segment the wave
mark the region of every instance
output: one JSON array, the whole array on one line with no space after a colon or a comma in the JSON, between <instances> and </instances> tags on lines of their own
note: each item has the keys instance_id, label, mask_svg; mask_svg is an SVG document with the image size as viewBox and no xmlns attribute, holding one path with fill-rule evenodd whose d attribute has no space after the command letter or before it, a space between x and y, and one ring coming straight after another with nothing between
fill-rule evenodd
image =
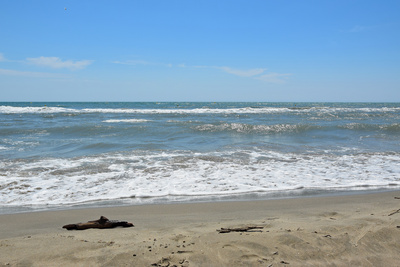
<instances>
[{"instance_id":1,"label":"wave","mask_svg":"<svg viewBox=\"0 0 400 267\"><path fill-rule=\"evenodd\" d=\"M400 131L400 123L384 124L373 124L355 123L350 123L342 126L338 126L338 128L345 129L363 131L380 131L392 133L399 133Z\"/></svg>"},{"instance_id":2,"label":"wave","mask_svg":"<svg viewBox=\"0 0 400 267\"><path fill-rule=\"evenodd\" d=\"M61 107L52 107L48 106L38 107L30 107L0 106L0 113L7 114L13 114L36 113L42 114L55 113L99 113L142 114L263 114L286 113L313 113L322 114L327 113L327 114L356 112L361 114L378 113L383 113L400 112L400 107L384 107L374 108L370 107L356 108L330 107L305 107L301 108L285 107L253 107L231 108L194 108L190 109L180 108L170 108L158 109L144 108L140 109L130 108L90 108L76 109Z\"/></svg>"},{"instance_id":3,"label":"wave","mask_svg":"<svg viewBox=\"0 0 400 267\"><path fill-rule=\"evenodd\" d=\"M368 131L383 132L395 134L400 133L400 123L387 124L375 124L353 123L342 125L330 125L300 124L285 124L263 125L256 125L240 123L234 123L220 122L222 123L206 124L200 125L192 127L192 129L202 132L233 132L247 134L268 134L291 133L302 133L316 130L321 131L347 130L358 131Z\"/></svg>"},{"instance_id":4,"label":"wave","mask_svg":"<svg viewBox=\"0 0 400 267\"><path fill-rule=\"evenodd\" d=\"M126 123L136 123L147 122L150 120L142 119L108 119L110 120L106 120L102 122L109 123L121 123L119 122Z\"/></svg>"},{"instance_id":5,"label":"wave","mask_svg":"<svg viewBox=\"0 0 400 267\"><path fill-rule=\"evenodd\" d=\"M309 125L284 124L266 125L256 125L237 123L221 123L219 124L206 124L197 126L192 128L198 131L213 132L217 132L230 131L240 133L286 133L290 132L297 133L320 128L319 126Z\"/></svg>"},{"instance_id":6,"label":"wave","mask_svg":"<svg viewBox=\"0 0 400 267\"><path fill-rule=\"evenodd\" d=\"M107 153L96 156L71 158L53 158L19 159L0 162L0 193L3 197L2 205L40 205L44 203L52 205L61 205L103 200L107 198L113 200L129 198L139 202L145 198L152 199L165 196L196 196L205 195L216 196L263 192L284 192L301 188L311 190L334 190L338 188L353 190L380 187L399 187L399 167L400 153L366 153L346 155L281 153L267 150L235 150L209 153L194 153L182 151L159 151L155 152L139 151L129 153Z\"/></svg>"},{"instance_id":7,"label":"wave","mask_svg":"<svg viewBox=\"0 0 400 267\"><path fill-rule=\"evenodd\" d=\"M37 113L67 113L65 112L71 113L75 113L80 111L77 111L79 110L60 107L49 107L45 106L41 107L24 107L4 106L0 106L0 113L8 114L12 114Z\"/></svg>"}]
</instances>

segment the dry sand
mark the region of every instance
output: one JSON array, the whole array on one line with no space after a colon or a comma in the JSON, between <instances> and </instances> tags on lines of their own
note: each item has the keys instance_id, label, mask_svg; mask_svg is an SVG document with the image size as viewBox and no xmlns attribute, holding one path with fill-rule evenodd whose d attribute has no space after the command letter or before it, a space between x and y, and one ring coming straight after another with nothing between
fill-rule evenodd
<instances>
[{"instance_id":1,"label":"dry sand","mask_svg":"<svg viewBox=\"0 0 400 267\"><path fill-rule=\"evenodd\" d=\"M400 198L400 191L381 193L343 196L240 202L153 205L27 213L0 216L0 265L13 266L262 266L400 266ZM98 219L102 214L110 219L126 220L135 224L133 228L93 229L81 231L67 231L61 227L66 224ZM236 227L249 225L263 226L265 228L251 232L219 233L215 230L225 227Z\"/></svg>"}]
</instances>

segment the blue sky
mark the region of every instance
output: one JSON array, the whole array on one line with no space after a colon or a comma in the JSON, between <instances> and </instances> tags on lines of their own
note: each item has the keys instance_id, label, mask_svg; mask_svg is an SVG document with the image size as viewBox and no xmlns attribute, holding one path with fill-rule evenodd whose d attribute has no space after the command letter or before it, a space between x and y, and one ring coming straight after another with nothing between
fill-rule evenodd
<instances>
[{"instance_id":1,"label":"blue sky","mask_svg":"<svg viewBox=\"0 0 400 267\"><path fill-rule=\"evenodd\" d=\"M270 0L244 1L206 0L81 1L67 0L20 1L2 0L0 4L0 101L267 101L351 101L400 102L400 1L338 0L332 1Z\"/></svg>"}]
</instances>

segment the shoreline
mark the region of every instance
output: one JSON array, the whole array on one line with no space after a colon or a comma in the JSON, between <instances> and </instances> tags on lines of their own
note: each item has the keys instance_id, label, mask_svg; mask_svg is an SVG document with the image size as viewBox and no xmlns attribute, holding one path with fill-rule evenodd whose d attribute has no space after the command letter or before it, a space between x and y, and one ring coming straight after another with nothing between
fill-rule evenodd
<instances>
[{"instance_id":1,"label":"shoreline","mask_svg":"<svg viewBox=\"0 0 400 267\"><path fill-rule=\"evenodd\" d=\"M174 205L187 204L210 203L238 202L259 201L281 200L288 199L316 198L333 197L349 196L353 195L372 194L400 191L400 188L396 187L392 188L387 187L374 189L352 190L309 190L305 192L294 192L297 190L290 190L290 193L281 191L265 193L266 194L251 192L253 193L239 193L234 195L210 196L201 196L189 198L188 200L172 200L167 197L154 198L158 200L147 201L149 202L141 200L136 202L132 201L128 202L123 199L108 200L84 203L80 203L65 205L52 205L45 208L34 208L27 206L9 206L0 207L0 216L4 215L21 214L28 213L61 211L87 209L108 208L115 208L135 206L158 205ZM147 200L149 198L143 198Z\"/></svg>"},{"instance_id":2,"label":"shoreline","mask_svg":"<svg viewBox=\"0 0 400 267\"><path fill-rule=\"evenodd\" d=\"M150 266L154 264L162 266L241 266L279 266L288 263L292 266L312 265L316 266L337 265L346 265L373 266L380 265L393 266L400 261L400 218L400 198L400 190L386 192L356 194L337 196L324 196L247 201L139 205L116 207L109 207L44 211L0 215L0 265L58 266L106 266L115 265ZM62 229L62 225L98 219L102 215L112 220L123 220L135 224L133 228L93 229L81 231L69 231ZM250 225L260 226L264 228L253 232L219 234L216 230L221 228L246 226Z\"/></svg>"}]
</instances>

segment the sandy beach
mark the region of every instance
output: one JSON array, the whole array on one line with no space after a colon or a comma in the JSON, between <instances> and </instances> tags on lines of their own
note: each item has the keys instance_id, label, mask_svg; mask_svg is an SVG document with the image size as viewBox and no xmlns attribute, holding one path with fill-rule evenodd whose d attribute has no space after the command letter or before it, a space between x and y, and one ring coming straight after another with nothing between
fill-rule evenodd
<instances>
[{"instance_id":1,"label":"sandy beach","mask_svg":"<svg viewBox=\"0 0 400 267\"><path fill-rule=\"evenodd\" d=\"M9 266L400 266L400 191L379 193L324 197L254 201L183 204L151 205L26 213L0 216L0 265ZM129 228L74 230L69 231L61 227L66 224L97 220L101 215L117 220L132 222L136 226ZM240 232L220 233L216 230L223 228L236 228L244 226L258 226L264 228Z\"/></svg>"}]
</instances>

